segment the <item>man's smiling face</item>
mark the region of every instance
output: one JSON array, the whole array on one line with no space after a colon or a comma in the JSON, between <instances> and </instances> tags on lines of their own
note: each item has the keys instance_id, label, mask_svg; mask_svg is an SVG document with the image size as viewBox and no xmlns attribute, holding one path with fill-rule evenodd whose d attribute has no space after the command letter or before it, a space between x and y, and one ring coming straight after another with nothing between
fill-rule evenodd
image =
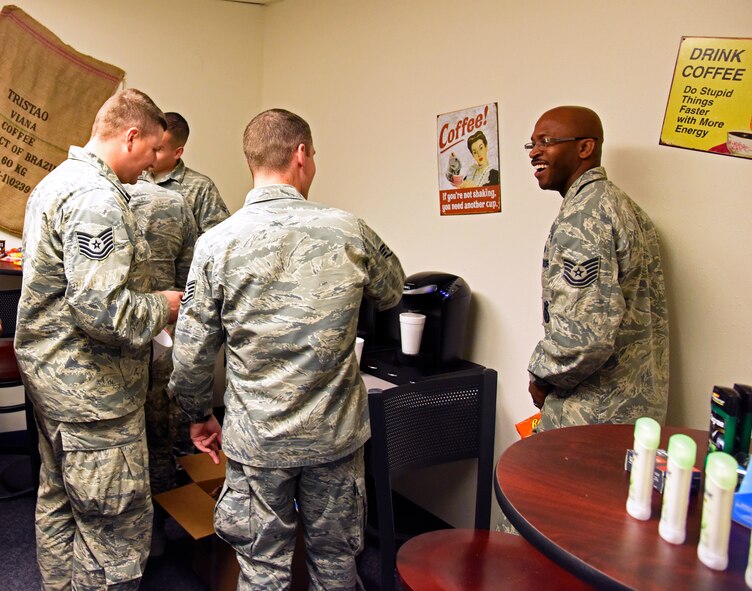
<instances>
[{"instance_id":1,"label":"man's smiling face","mask_svg":"<svg viewBox=\"0 0 752 591\"><path fill-rule=\"evenodd\" d=\"M578 135L565 120L545 114L536 124L530 139L536 144L529 154L532 165L535 169L534 175L538 181L540 188L546 190L554 190L564 195L569 187L581 174L580 167L582 163L578 156L580 141L572 141L553 144L549 146L544 146L539 142L545 138L559 138L574 137Z\"/></svg>"}]
</instances>

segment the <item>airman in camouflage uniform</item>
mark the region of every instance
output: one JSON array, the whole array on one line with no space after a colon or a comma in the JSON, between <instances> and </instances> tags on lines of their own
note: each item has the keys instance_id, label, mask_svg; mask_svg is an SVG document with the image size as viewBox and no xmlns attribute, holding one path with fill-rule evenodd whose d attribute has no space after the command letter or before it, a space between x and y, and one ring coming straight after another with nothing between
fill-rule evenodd
<instances>
[{"instance_id":1,"label":"airman in camouflage uniform","mask_svg":"<svg viewBox=\"0 0 752 591\"><path fill-rule=\"evenodd\" d=\"M630 423L645 415L664 422L668 395L668 315L657 233L650 219L625 193L608 180L600 162L603 131L596 113L581 107L561 107L545 113L537 123L528 149L541 188L559 191L564 198L560 211L551 229L544 252L542 278L544 338L537 345L529 365L531 394L542 415L540 430L573 425L610 422Z\"/></svg>"},{"instance_id":2,"label":"airman in camouflage uniform","mask_svg":"<svg viewBox=\"0 0 752 591\"><path fill-rule=\"evenodd\" d=\"M367 398L354 351L359 306L364 292L384 308L399 303L405 277L398 259L365 223L349 213L307 201L308 190L315 174L314 153L309 126L295 114L275 109L256 116L246 129L244 145L256 186L247 196L243 209L199 239L176 330L173 374L170 385L183 409L196 422L190 430L197 448L215 453L219 426L211 414L214 357L224 342L228 360L222 447L229 458L226 482L215 511L215 530L235 548L241 568L238 589L288 589L297 518L294 502L304 527L311 589L337 591L360 589L354 558L362 549L365 512L364 501L363 445L369 436Z\"/></svg>"},{"instance_id":3,"label":"airman in camouflage uniform","mask_svg":"<svg viewBox=\"0 0 752 591\"><path fill-rule=\"evenodd\" d=\"M229 217L229 212L216 186L210 178L187 167L181 158L189 133L189 128L185 119L179 113L169 112L165 114L168 124L163 140L163 146L157 158L157 163L142 177L163 187L181 193L191 209L200 235Z\"/></svg>"},{"instance_id":4,"label":"airman in camouflage uniform","mask_svg":"<svg viewBox=\"0 0 752 591\"><path fill-rule=\"evenodd\" d=\"M148 286L148 291L158 291L172 289L183 290L187 279L197 235L196 225L188 205L180 194L140 179L135 185L127 185L126 189L131 196L130 207L134 214L139 228L150 247ZM149 455L149 470L152 496L175 487L176 470L172 449L176 436L176 416L172 402L165 391L172 371L172 354L166 353L151 361L150 388L147 392L145 410L147 439ZM170 324L166 329L172 334L174 327Z\"/></svg>"},{"instance_id":5,"label":"airman in camouflage uniform","mask_svg":"<svg viewBox=\"0 0 752 591\"><path fill-rule=\"evenodd\" d=\"M187 167L181 158L190 133L189 125L183 116L175 112L169 112L165 114L167 122L167 129L164 134L162 147L157 157L157 161L151 169L143 174L144 179L181 194L193 213L199 236L229 217L229 212L216 186L210 178ZM196 452L189 436L189 426L181 415L176 426L175 451L180 455Z\"/></svg>"},{"instance_id":6,"label":"airman in camouflage uniform","mask_svg":"<svg viewBox=\"0 0 752 591\"><path fill-rule=\"evenodd\" d=\"M132 88L113 95L101 108L95 120L91 138L84 148L70 147L69 158L39 183L28 201L23 242L25 261L15 349L26 390L34 406L40 437L41 471L36 513L37 553L43 590L137 589L148 552L152 513L145 442L143 405L146 391L149 342L168 322L175 319L181 294L177 292L144 293L149 248L137 227L123 182L135 182L142 170L153 163L165 125L162 113L146 95Z\"/></svg>"}]
</instances>

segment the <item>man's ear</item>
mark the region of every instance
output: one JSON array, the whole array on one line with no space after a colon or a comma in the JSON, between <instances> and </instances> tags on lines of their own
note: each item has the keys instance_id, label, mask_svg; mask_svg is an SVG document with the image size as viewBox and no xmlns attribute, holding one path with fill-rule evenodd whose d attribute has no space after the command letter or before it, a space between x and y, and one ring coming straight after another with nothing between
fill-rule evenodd
<instances>
[{"instance_id":1,"label":"man's ear","mask_svg":"<svg viewBox=\"0 0 752 591\"><path fill-rule=\"evenodd\" d=\"M175 150L175 157L176 159L180 159L181 158L184 151L184 146L181 146Z\"/></svg>"},{"instance_id":2,"label":"man's ear","mask_svg":"<svg viewBox=\"0 0 752 591\"><path fill-rule=\"evenodd\" d=\"M127 130L125 138L126 140L126 146L128 150L132 149L133 141L140 135L138 128L132 127Z\"/></svg>"},{"instance_id":3,"label":"man's ear","mask_svg":"<svg viewBox=\"0 0 752 591\"><path fill-rule=\"evenodd\" d=\"M578 154L579 158L584 160L590 158L593 154L595 150L596 144L596 139L588 138L580 141L580 149Z\"/></svg>"},{"instance_id":4,"label":"man's ear","mask_svg":"<svg viewBox=\"0 0 752 591\"><path fill-rule=\"evenodd\" d=\"M296 148L295 155L296 161L299 166L303 166L305 163L308 156L306 146L303 142Z\"/></svg>"}]
</instances>

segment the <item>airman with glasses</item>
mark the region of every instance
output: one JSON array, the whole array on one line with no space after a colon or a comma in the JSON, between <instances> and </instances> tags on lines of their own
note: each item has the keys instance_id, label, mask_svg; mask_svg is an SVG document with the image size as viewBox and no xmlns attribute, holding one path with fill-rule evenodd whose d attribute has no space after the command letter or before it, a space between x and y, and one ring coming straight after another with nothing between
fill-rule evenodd
<instances>
[{"instance_id":1,"label":"airman with glasses","mask_svg":"<svg viewBox=\"0 0 752 591\"><path fill-rule=\"evenodd\" d=\"M632 423L643 415L664 422L668 392L668 317L658 238L654 225L642 209L608 179L600 161L604 134L599 116L587 107L557 107L543 114L537 122L529 143L525 144L540 188L559 192L563 199L558 215L551 228L544 252L542 268L542 304L544 335L535 348L529 364L529 390L535 406L541 410L540 429L605 422Z\"/></svg>"}]
</instances>

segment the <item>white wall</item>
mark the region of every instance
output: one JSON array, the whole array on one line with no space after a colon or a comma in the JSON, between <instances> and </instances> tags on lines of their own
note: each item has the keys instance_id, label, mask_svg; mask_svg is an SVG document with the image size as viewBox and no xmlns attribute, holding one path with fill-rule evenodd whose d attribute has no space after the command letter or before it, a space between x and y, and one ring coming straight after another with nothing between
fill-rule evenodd
<instances>
[{"instance_id":1,"label":"white wall","mask_svg":"<svg viewBox=\"0 0 752 591\"><path fill-rule=\"evenodd\" d=\"M752 162L660 146L658 139L681 36L752 37L752 4L747 0L706 1L636 0L627 3L551 0L528 3L493 0L410 0L286 0L269 8L265 25L263 107L282 106L298 112L312 124L319 171L310 198L342 207L364 217L398 253L407 271L444 270L462 275L474 290L473 323L467 350L469 359L499 370L497 454L517 439L513 424L535 412L528 395L526 367L531 351L541 334L539 274L543 244L561 201L559 194L539 191L523 145L542 111L560 104L581 104L594 108L603 118L606 139L604 163L610 176L650 214L661 234L671 309L671 385L668 423L706 429L712 385L752 381L747 339L752 332L752 316L749 312L752 199ZM499 102L502 214L443 218L439 216L435 143L437 114L494 101ZM450 493L446 503L416 494L449 522L468 525L472 504L465 505ZM447 483L462 488L471 473L461 466Z\"/></svg>"}]
</instances>

